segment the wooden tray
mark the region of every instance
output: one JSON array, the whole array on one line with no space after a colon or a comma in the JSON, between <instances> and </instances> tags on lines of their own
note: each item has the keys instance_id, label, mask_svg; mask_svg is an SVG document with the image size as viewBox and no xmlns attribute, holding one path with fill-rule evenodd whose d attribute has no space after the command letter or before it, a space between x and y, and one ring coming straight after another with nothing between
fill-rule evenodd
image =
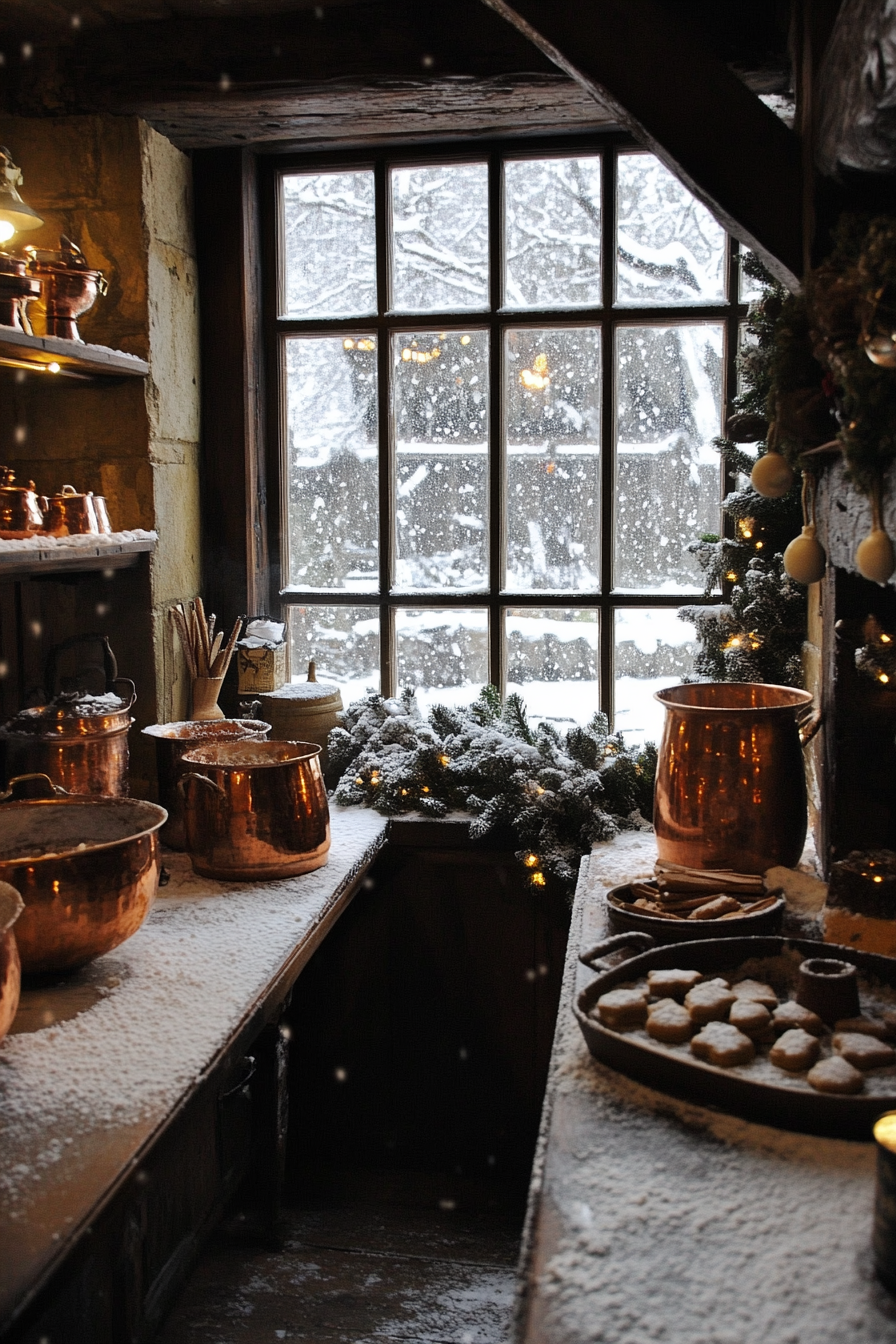
<instances>
[{"instance_id":1,"label":"wooden tray","mask_svg":"<svg viewBox=\"0 0 896 1344\"><path fill-rule=\"evenodd\" d=\"M887 1110L896 1109L896 1075L892 1079L892 1092L850 1096L817 1093L795 1075L794 1082L771 1083L700 1061L692 1055L673 1053L659 1044L629 1032L612 1031L587 1015L599 997L609 990L647 975L648 970L682 968L725 974L737 971L746 960L772 958L790 950L805 957L823 954L857 965L861 991L871 977L896 992L896 959L807 940L776 937L743 937L702 940L657 947L649 934L630 932L614 935L580 956L580 960L599 975L578 997L573 1010L591 1053L601 1062L653 1088L759 1122L791 1130L843 1138L870 1140L873 1121ZM629 948L636 953L612 967L600 959L607 952Z\"/></svg>"},{"instance_id":2,"label":"wooden tray","mask_svg":"<svg viewBox=\"0 0 896 1344\"><path fill-rule=\"evenodd\" d=\"M612 888L606 895L609 927L615 934L629 930L650 934L656 944L691 941L699 937L729 938L741 935L753 936L779 933L782 926L785 903L779 896L775 904L754 914L747 913L738 918L699 921L665 919L652 916L627 904L633 899L629 883ZM656 882L644 882L640 885L656 886Z\"/></svg>"}]
</instances>

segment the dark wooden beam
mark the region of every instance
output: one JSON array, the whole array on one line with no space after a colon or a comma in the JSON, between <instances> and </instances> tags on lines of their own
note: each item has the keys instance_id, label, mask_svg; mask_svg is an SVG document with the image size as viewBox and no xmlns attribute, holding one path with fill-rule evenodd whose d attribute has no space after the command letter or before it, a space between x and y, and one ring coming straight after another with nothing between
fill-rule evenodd
<instances>
[{"instance_id":1,"label":"dark wooden beam","mask_svg":"<svg viewBox=\"0 0 896 1344\"><path fill-rule=\"evenodd\" d=\"M619 121L664 162L738 239L756 251L772 272L789 287L797 288L802 270L802 217L800 149L798 139L716 56L691 41L681 28L650 0L589 0L587 7L575 0L516 0L513 8L503 0L483 0L561 69L614 112Z\"/></svg>"}]
</instances>

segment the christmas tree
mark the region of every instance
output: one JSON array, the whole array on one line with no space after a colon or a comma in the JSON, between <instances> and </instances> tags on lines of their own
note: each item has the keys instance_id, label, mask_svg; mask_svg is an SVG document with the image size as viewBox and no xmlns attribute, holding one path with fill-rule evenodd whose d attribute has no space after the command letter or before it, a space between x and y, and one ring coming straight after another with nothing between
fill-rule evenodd
<instances>
[{"instance_id":1,"label":"christmas tree","mask_svg":"<svg viewBox=\"0 0 896 1344\"><path fill-rule=\"evenodd\" d=\"M733 536L705 535L690 545L706 576L705 597L726 588L731 598L723 605L682 607L679 617L695 624L701 647L695 659L695 675L708 680L761 681L795 685L801 683L801 648L805 633L806 611L805 588L788 577L783 568L783 550L802 528L801 475L795 470L792 487L780 498L768 498L756 491L749 479L756 461L768 452L773 418L777 419L775 447L794 462L806 445L807 388L814 397L820 389L822 371L812 357L804 304L782 288L751 253L742 260L746 274L763 286L763 296L750 307L738 363L740 387L724 436L713 442L738 486L723 500L723 510L733 522ZM817 416L818 407L814 400L808 412ZM810 428L808 436L814 443L820 441ZM742 445L755 445L755 455Z\"/></svg>"},{"instance_id":2,"label":"christmas tree","mask_svg":"<svg viewBox=\"0 0 896 1344\"><path fill-rule=\"evenodd\" d=\"M606 716L597 713L586 727L575 727L562 736L547 722L530 728L524 702L515 694L503 701L495 688L488 685L472 705L461 708L434 707L424 720L411 688L392 700L373 693L344 710L344 725L331 731L328 747L331 768L343 772L334 796L337 803L367 805L389 815L417 810L434 818L458 810L472 813L471 838L481 838L499 826L510 826L522 847L517 854L534 886L545 886L549 873L572 895L580 859L596 841L609 839L620 830L646 826L651 815L657 751L650 743L642 750L627 749L620 735L609 734Z\"/></svg>"}]
</instances>

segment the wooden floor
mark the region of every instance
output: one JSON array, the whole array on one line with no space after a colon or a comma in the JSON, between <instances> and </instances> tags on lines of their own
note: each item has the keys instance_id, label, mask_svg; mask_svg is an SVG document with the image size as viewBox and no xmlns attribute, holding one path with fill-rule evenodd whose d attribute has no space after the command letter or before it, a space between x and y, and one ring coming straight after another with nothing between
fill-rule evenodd
<instances>
[{"instance_id":1,"label":"wooden floor","mask_svg":"<svg viewBox=\"0 0 896 1344\"><path fill-rule=\"evenodd\" d=\"M263 1341L316 1341L326 1344L500 1344L508 1338L523 1212L523 1191L501 1189L496 1183L449 1180L428 1174L345 1174L316 1179L317 1189L303 1194L300 1205L285 1212L283 1249L266 1251L240 1237L235 1221L212 1242L157 1338L157 1344L259 1344Z\"/></svg>"}]
</instances>

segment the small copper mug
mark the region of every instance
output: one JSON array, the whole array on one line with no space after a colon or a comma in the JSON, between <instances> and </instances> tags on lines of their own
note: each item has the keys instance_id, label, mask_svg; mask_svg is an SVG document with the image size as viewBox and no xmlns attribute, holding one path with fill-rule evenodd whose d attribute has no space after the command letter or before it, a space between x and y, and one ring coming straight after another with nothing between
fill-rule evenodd
<instances>
[{"instance_id":1,"label":"small copper mug","mask_svg":"<svg viewBox=\"0 0 896 1344\"><path fill-rule=\"evenodd\" d=\"M319 763L320 746L305 742L244 740L200 746L182 756L182 766L192 772L184 775L178 785L185 798L186 846L196 873L226 880L262 880L286 877L315 870L327 862L331 842L327 796Z\"/></svg>"},{"instance_id":2,"label":"small copper mug","mask_svg":"<svg viewBox=\"0 0 896 1344\"><path fill-rule=\"evenodd\" d=\"M15 486L15 473L7 466L0 466L0 530L29 533L43 530L44 521L33 481L29 481L28 487Z\"/></svg>"},{"instance_id":3,"label":"small copper mug","mask_svg":"<svg viewBox=\"0 0 896 1344\"><path fill-rule=\"evenodd\" d=\"M822 724L818 714L802 728L797 725L797 713L807 714L813 697L804 690L768 684L719 682L678 685L655 693L666 710L656 773L654 821L659 859L697 869L725 868L748 874L759 874L776 865L791 867L799 861L807 831L807 795L801 750Z\"/></svg>"},{"instance_id":4,"label":"small copper mug","mask_svg":"<svg viewBox=\"0 0 896 1344\"><path fill-rule=\"evenodd\" d=\"M84 534L99 534L101 530L92 493L81 494L73 486L65 484L62 488L61 492L45 501L44 526L52 535L60 536Z\"/></svg>"}]
</instances>

